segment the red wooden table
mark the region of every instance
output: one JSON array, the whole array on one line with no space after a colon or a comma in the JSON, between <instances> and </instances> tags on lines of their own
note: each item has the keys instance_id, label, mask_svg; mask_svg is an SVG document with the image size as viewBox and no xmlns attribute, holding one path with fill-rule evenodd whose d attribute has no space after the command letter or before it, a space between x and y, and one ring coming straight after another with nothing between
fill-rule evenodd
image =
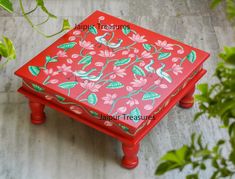
<instances>
[{"instance_id":1,"label":"red wooden table","mask_svg":"<svg viewBox=\"0 0 235 179\"><path fill-rule=\"evenodd\" d=\"M22 78L23 82L18 91L28 98L31 111L31 122L34 124L41 124L45 122L44 106L46 105L64 113L72 118L115 138L122 142L122 146L124 154L122 161L122 166L129 168L135 168L138 164L138 159L137 155L139 148L139 143L175 104L179 102L180 106L186 108L192 107L193 103L193 93L195 88L195 84L206 72L202 67L203 62L209 57L208 53L167 37L99 11L96 11L73 29L60 38L16 71L16 75Z\"/></svg>"}]
</instances>

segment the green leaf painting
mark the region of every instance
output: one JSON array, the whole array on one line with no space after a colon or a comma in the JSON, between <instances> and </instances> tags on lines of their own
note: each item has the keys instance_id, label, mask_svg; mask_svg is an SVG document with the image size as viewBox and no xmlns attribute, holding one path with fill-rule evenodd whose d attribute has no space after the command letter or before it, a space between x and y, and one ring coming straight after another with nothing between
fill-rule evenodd
<instances>
[{"instance_id":1,"label":"green leaf painting","mask_svg":"<svg viewBox=\"0 0 235 179\"><path fill-rule=\"evenodd\" d=\"M117 60L114 64L115 66L119 66L127 64L130 62L130 58L123 58L119 60Z\"/></svg>"},{"instance_id":2,"label":"green leaf painting","mask_svg":"<svg viewBox=\"0 0 235 179\"><path fill-rule=\"evenodd\" d=\"M59 60L49 57L51 56L46 56L46 61L47 63L52 62L57 62Z\"/></svg>"},{"instance_id":3,"label":"green leaf painting","mask_svg":"<svg viewBox=\"0 0 235 179\"><path fill-rule=\"evenodd\" d=\"M89 112L92 116L97 117L98 115L98 113L94 111L90 110Z\"/></svg>"},{"instance_id":4,"label":"green leaf painting","mask_svg":"<svg viewBox=\"0 0 235 179\"><path fill-rule=\"evenodd\" d=\"M95 35L98 33L96 28L94 26L90 26L89 28L89 32L90 32Z\"/></svg>"},{"instance_id":5,"label":"green leaf painting","mask_svg":"<svg viewBox=\"0 0 235 179\"><path fill-rule=\"evenodd\" d=\"M159 54L158 59L158 60L162 60L167 58L171 56L171 52L163 52Z\"/></svg>"},{"instance_id":6,"label":"green leaf painting","mask_svg":"<svg viewBox=\"0 0 235 179\"><path fill-rule=\"evenodd\" d=\"M149 44L143 44L144 49L147 49L145 50L150 51L152 46Z\"/></svg>"},{"instance_id":7,"label":"green leaf painting","mask_svg":"<svg viewBox=\"0 0 235 179\"><path fill-rule=\"evenodd\" d=\"M32 86L34 89L34 90L38 92L42 92L44 89L39 86L35 84L32 84Z\"/></svg>"},{"instance_id":8,"label":"green leaf painting","mask_svg":"<svg viewBox=\"0 0 235 179\"><path fill-rule=\"evenodd\" d=\"M57 95L56 96L57 100L60 101L64 101L66 99L64 97Z\"/></svg>"},{"instance_id":9,"label":"green leaf painting","mask_svg":"<svg viewBox=\"0 0 235 179\"><path fill-rule=\"evenodd\" d=\"M145 76L145 72L139 67L135 65L134 65L132 69L132 72L137 75L141 76Z\"/></svg>"},{"instance_id":10,"label":"green leaf painting","mask_svg":"<svg viewBox=\"0 0 235 179\"><path fill-rule=\"evenodd\" d=\"M57 48L60 48L65 50L73 48L77 43L75 42L68 42L70 43L65 43L58 46Z\"/></svg>"},{"instance_id":11,"label":"green leaf painting","mask_svg":"<svg viewBox=\"0 0 235 179\"><path fill-rule=\"evenodd\" d=\"M125 86L121 83L116 81L112 81L114 82L109 83L109 85L105 87L111 89L116 89L124 87Z\"/></svg>"},{"instance_id":12,"label":"green leaf painting","mask_svg":"<svg viewBox=\"0 0 235 179\"><path fill-rule=\"evenodd\" d=\"M38 76L38 75L40 72L40 68L36 66L29 66L28 69L30 73L34 76Z\"/></svg>"},{"instance_id":13,"label":"green leaf painting","mask_svg":"<svg viewBox=\"0 0 235 179\"><path fill-rule=\"evenodd\" d=\"M97 103L98 99L95 93L91 93L88 97L87 100L89 104L95 105Z\"/></svg>"},{"instance_id":14,"label":"green leaf painting","mask_svg":"<svg viewBox=\"0 0 235 179\"><path fill-rule=\"evenodd\" d=\"M90 64L92 59L92 56L91 55L87 55L81 59L78 63L79 64Z\"/></svg>"},{"instance_id":15,"label":"green leaf painting","mask_svg":"<svg viewBox=\"0 0 235 179\"><path fill-rule=\"evenodd\" d=\"M153 92L148 92L144 94L142 98L142 100L153 100L157 98L160 98L160 94Z\"/></svg>"},{"instance_id":16,"label":"green leaf painting","mask_svg":"<svg viewBox=\"0 0 235 179\"><path fill-rule=\"evenodd\" d=\"M131 31L129 27L125 26L122 28L122 32L126 35L128 35L130 32Z\"/></svg>"},{"instance_id":17,"label":"green leaf painting","mask_svg":"<svg viewBox=\"0 0 235 179\"><path fill-rule=\"evenodd\" d=\"M193 49L187 56L188 61L192 63L194 63L196 59L196 53Z\"/></svg>"},{"instance_id":18,"label":"green leaf painting","mask_svg":"<svg viewBox=\"0 0 235 179\"><path fill-rule=\"evenodd\" d=\"M58 85L60 88L65 89L70 89L75 87L78 83L77 81L72 81L70 82L65 82Z\"/></svg>"},{"instance_id":19,"label":"green leaf painting","mask_svg":"<svg viewBox=\"0 0 235 179\"><path fill-rule=\"evenodd\" d=\"M136 122L134 123L138 122L141 116L141 115L140 111L138 107L137 107L131 111L129 115L129 117L130 115L133 121L134 122Z\"/></svg>"},{"instance_id":20,"label":"green leaf painting","mask_svg":"<svg viewBox=\"0 0 235 179\"><path fill-rule=\"evenodd\" d=\"M129 131L129 128L123 125L119 124L118 125L123 129L121 130L128 131Z\"/></svg>"}]
</instances>

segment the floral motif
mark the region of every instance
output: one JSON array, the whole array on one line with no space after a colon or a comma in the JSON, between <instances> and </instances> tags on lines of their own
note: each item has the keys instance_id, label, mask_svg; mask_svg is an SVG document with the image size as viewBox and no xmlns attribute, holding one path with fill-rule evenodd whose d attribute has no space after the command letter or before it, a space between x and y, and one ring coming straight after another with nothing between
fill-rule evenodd
<instances>
[{"instance_id":1,"label":"floral motif","mask_svg":"<svg viewBox=\"0 0 235 179\"><path fill-rule=\"evenodd\" d=\"M173 50L173 44L168 44L166 40L163 41L159 40L156 42L155 43L156 45L164 49L169 50Z\"/></svg>"},{"instance_id":2,"label":"floral motif","mask_svg":"<svg viewBox=\"0 0 235 179\"><path fill-rule=\"evenodd\" d=\"M105 94L107 95L101 98L104 100L104 104L108 104L112 105L114 101L114 100L117 96L117 94Z\"/></svg>"},{"instance_id":3,"label":"floral motif","mask_svg":"<svg viewBox=\"0 0 235 179\"><path fill-rule=\"evenodd\" d=\"M114 124L113 123L109 121L105 121L104 124L105 126L110 127Z\"/></svg>"},{"instance_id":4,"label":"floral motif","mask_svg":"<svg viewBox=\"0 0 235 179\"><path fill-rule=\"evenodd\" d=\"M153 57L150 52L144 51L141 53L141 58L152 58Z\"/></svg>"},{"instance_id":5,"label":"floral motif","mask_svg":"<svg viewBox=\"0 0 235 179\"><path fill-rule=\"evenodd\" d=\"M104 63L102 62L96 62L95 65L97 66L101 66L99 67L104 66Z\"/></svg>"},{"instance_id":6,"label":"floral motif","mask_svg":"<svg viewBox=\"0 0 235 179\"><path fill-rule=\"evenodd\" d=\"M138 105L139 103L140 102L136 99L130 99L125 103L131 106L129 107L132 107L134 105Z\"/></svg>"},{"instance_id":7,"label":"floral motif","mask_svg":"<svg viewBox=\"0 0 235 179\"><path fill-rule=\"evenodd\" d=\"M101 50L99 54L99 56L104 57L108 57L106 58L110 57L114 57L115 55L112 51L104 50L105 51Z\"/></svg>"},{"instance_id":8,"label":"floral motif","mask_svg":"<svg viewBox=\"0 0 235 179\"><path fill-rule=\"evenodd\" d=\"M94 50L94 45L89 41L82 40L84 41L79 41L79 45L85 49L90 50Z\"/></svg>"},{"instance_id":9,"label":"floral motif","mask_svg":"<svg viewBox=\"0 0 235 179\"><path fill-rule=\"evenodd\" d=\"M93 92L98 92L101 86L101 85L93 83L95 82L90 82L87 80L86 80L82 83L80 83L80 86L85 89L89 90Z\"/></svg>"},{"instance_id":10,"label":"floral motif","mask_svg":"<svg viewBox=\"0 0 235 179\"><path fill-rule=\"evenodd\" d=\"M131 86L127 86L126 89L129 93L130 92L134 90L133 89Z\"/></svg>"},{"instance_id":11,"label":"floral motif","mask_svg":"<svg viewBox=\"0 0 235 179\"><path fill-rule=\"evenodd\" d=\"M133 34L132 37L128 37L133 41L138 43L142 43L147 41L145 38L144 40L145 36L141 36L138 34Z\"/></svg>"},{"instance_id":12,"label":"floral motif","mask_svg":"<svg viewBox=\"0 0 235 179\"><path fill-rule=\"evenodd\" d=\"M182 71L183 67L179 66L181 65L173 64L172 68L172 72L176 75L178 75L178 73L184 73Z\"/></svg>"},{"instance_id":13,"label":"floral motif","mask_svg":"<svg viewBox=\"0 0 235 179\"><path fill-rule=\"evenodd\" d=\"M150 104L148 104L144 106L144 109L147 110L152 110L153 108L154 107Z\"/></svg>"},{"instance_id":14,"label":"floral motif","mask_svg":"<svg viewBox=\"0 0 235 179\"><path fill-rule=\"evenodd\" d=\"M72 72L71 67L72 66L66 66L66 64L61 65L63 66L57 66L57 68L60 72L64 73L62 74L66 76L68 72L69 73Z\"/></svg>"},{"instance_id":15,"label":"floral motif","mask_svg":"<svg viewBox=\"0 0 235 179\"><path fill-rule=\"evenodd\" d=\"M113 68L113 72L118 76L123 78L126 74L125 71L125 69L122 69L119 67L114 66Z\"/></svg>"},{"instance_id":16,"label":"floral motif","mask_svg":"<svg viewBox=\"0 0 235 179\"><path fill-rule=\"evenodd\" d=\"M81 33L81 31L79 30L75 30L73 33L73 35L80 35Z\"/></svg>"},{"instance_id":17,"label":"floral motif","mask_svg":"<svg viewBox=\"0 0 235 179\"><path fill-rule=\"evenodd\" d=\"M50 100L54 99L53 98L53 96L49 95L45 95L45 99Z\"/></svg>"},{"instance_id":18,"label":"floral motif","mask_svg":"<svg viewBox=\"0 0 235 179\"><path fill-rule=\"evenodd\" d=\"M67 57L67 55L65 51L61 51L61 50L57 52L57 57Z\"/></svg>"},{"instance_id":19,"label":"floral motif","mask_svg":"<svg viewBox=\"0 0 235 179\"><path fill-rule=\"evenodd\" d=\"M57 70L55 73L54 71L51 67L50 69L45 69L44 72L47 76L48 75L54 76L58 74Z\"/></svg>"},{"instance_id":20,"label":"floral motif","mask_svg":"<svg viewBox=\"0 0 235 179\"><path fill-rule=\"evenodd\" d=\"M82 114L83 111L82 110L80 107L76 106L72 105L74 106L70 106L70 110L77 114L80 114L78 115Z\"/></svg>"},{"instance_id":21,"label":"floral motif","mask_svg":"<svg viewBox=\"0 0 235 179\"><path fill-rule=\"evenodd\" d=\"M133 87L140 87L144 86L147 82L147 79L145 79L142 77L139 79L134 79L133 83L132 81L131 83Z\"/></svg>"},{"instance_id":22,"label":"floral motif","mask_svg":"<svg viewBox=\"0 0 235 179\"><path fill-rule=\"evenodd\" d=\"M58 83L60 81L57 79L51 79L50 81L49 79L49 83L54 84Z\"/></svg>"},{"instance_id":23,"label":"floral motif","mask_svg":"<svg viewBox=\"0 0 235 179\"><path fill-rule=\"evenodd\" d=\"M69 41L75 41L76 39L76 37L74 36L70 36L69 39Z\"/></svg>"},{"instance_id":24,"label":"floral motif","mask_svg":"<svg viewBox=\"0 0 235 179\"><path fill-rule=\"evenodd\" d=\"M123 106L121 107L120 107L116 110L120 113L125 113L127 111L127 107Z\"/></svg>"}]
</instances>

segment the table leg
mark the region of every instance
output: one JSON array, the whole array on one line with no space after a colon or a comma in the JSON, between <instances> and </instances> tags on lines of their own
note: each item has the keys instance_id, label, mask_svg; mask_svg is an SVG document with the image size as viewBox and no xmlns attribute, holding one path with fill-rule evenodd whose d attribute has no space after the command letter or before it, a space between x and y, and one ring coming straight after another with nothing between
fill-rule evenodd
<instances>
[{"instance_id":1,"label":"table leg","mask_svg":"<svg viewBox=\"0 0 235 179\"><path fill-rule=\"evenodd\" d=\"M135 168L138 164L138 158L137 154L139 150L139 143L137 144L128 144L122 143L122 147L124 155L122 159L122 166L128 169L130 169Z\"/></svg>"},{"instance_id":2,"label":"table leg","mask_svg":"<svg viewBox=\"0 0 235 179\"><path fill-rule=\"evenodd\" d=\"M194 103L194 99L193 95L195 90L195 85L193 88L188 91L188 92L179 102L180 107L186 108L190 108L192 107Z\"/></svg>"},{"instance_id":3,"label":"table leg","mask_svg":"<svg viewBox=\"0 0 235 179\"><path fill-rule=\"evenodd\" d=\"M43 124L45 121L46 116L44 110L45 105L33 100L29 99L29 104L31 111L31 122L34 124Z\"/></svg>"}]
</instances>

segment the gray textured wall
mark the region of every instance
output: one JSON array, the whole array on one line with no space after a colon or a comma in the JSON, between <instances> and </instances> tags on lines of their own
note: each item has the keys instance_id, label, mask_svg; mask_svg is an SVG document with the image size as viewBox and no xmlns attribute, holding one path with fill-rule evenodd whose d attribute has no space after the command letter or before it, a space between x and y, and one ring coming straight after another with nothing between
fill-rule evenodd
<instances>
[{"instance_id":1,"label":"gray textured wall","mask_svg":"<svg viewBox=\"0 0 235 179\"><path fill-rule=\"evenodd\" d=\"M46 110L48 120L46 124L39 126L32 126L29 121L29 111L26 99L17 93L16 89L20 86L20 80L14 76L13 72L28 60L53 42L58 36L47 40L31 29L19 12L18 0L15 4L16 13L12 15L0 10L0 34L10 37L14 41L17 52L17 60L8 64L7 68L0 72L0 179L48 179L107 178L155 178L154 173L158 160L167 150L179 147L190 140L191 131L203 132L203 141L213 144L215 140L226 136L222 129L218 129L216 120L208 121L203 117L197 123L192 123L193 116L198 110L197 103L192 109L186 110L176 107L164 118L142 142L139 154L140 162L139 166L133 170L126 170L118 166L122 155L120 145L117 141L94 130L70 119L64 115L48 108ZM66 0L46 0L46 6L61 19L67 17L74 23L78 23L96 9L102 10L129 21L179 40L210 52L211 56L204 66L209 72L200 82L214 82L212 75L218 60L217 55L224 45L234 45L234 33L221 8L214 11L209 10L209 0L117 0L108 1L102 0ZM178 179L191 172L189 168L182 173L173 172L158 178L171 179ZM54 33L62 24L58 21L54 21L42 29ZM44 17L38 10L32 17L37 23ZM210 170L202 174L202 178L209 178ZM33 1L27 1L26 5L30 8L34 7Z\"/></svg>"}]
</instances>

